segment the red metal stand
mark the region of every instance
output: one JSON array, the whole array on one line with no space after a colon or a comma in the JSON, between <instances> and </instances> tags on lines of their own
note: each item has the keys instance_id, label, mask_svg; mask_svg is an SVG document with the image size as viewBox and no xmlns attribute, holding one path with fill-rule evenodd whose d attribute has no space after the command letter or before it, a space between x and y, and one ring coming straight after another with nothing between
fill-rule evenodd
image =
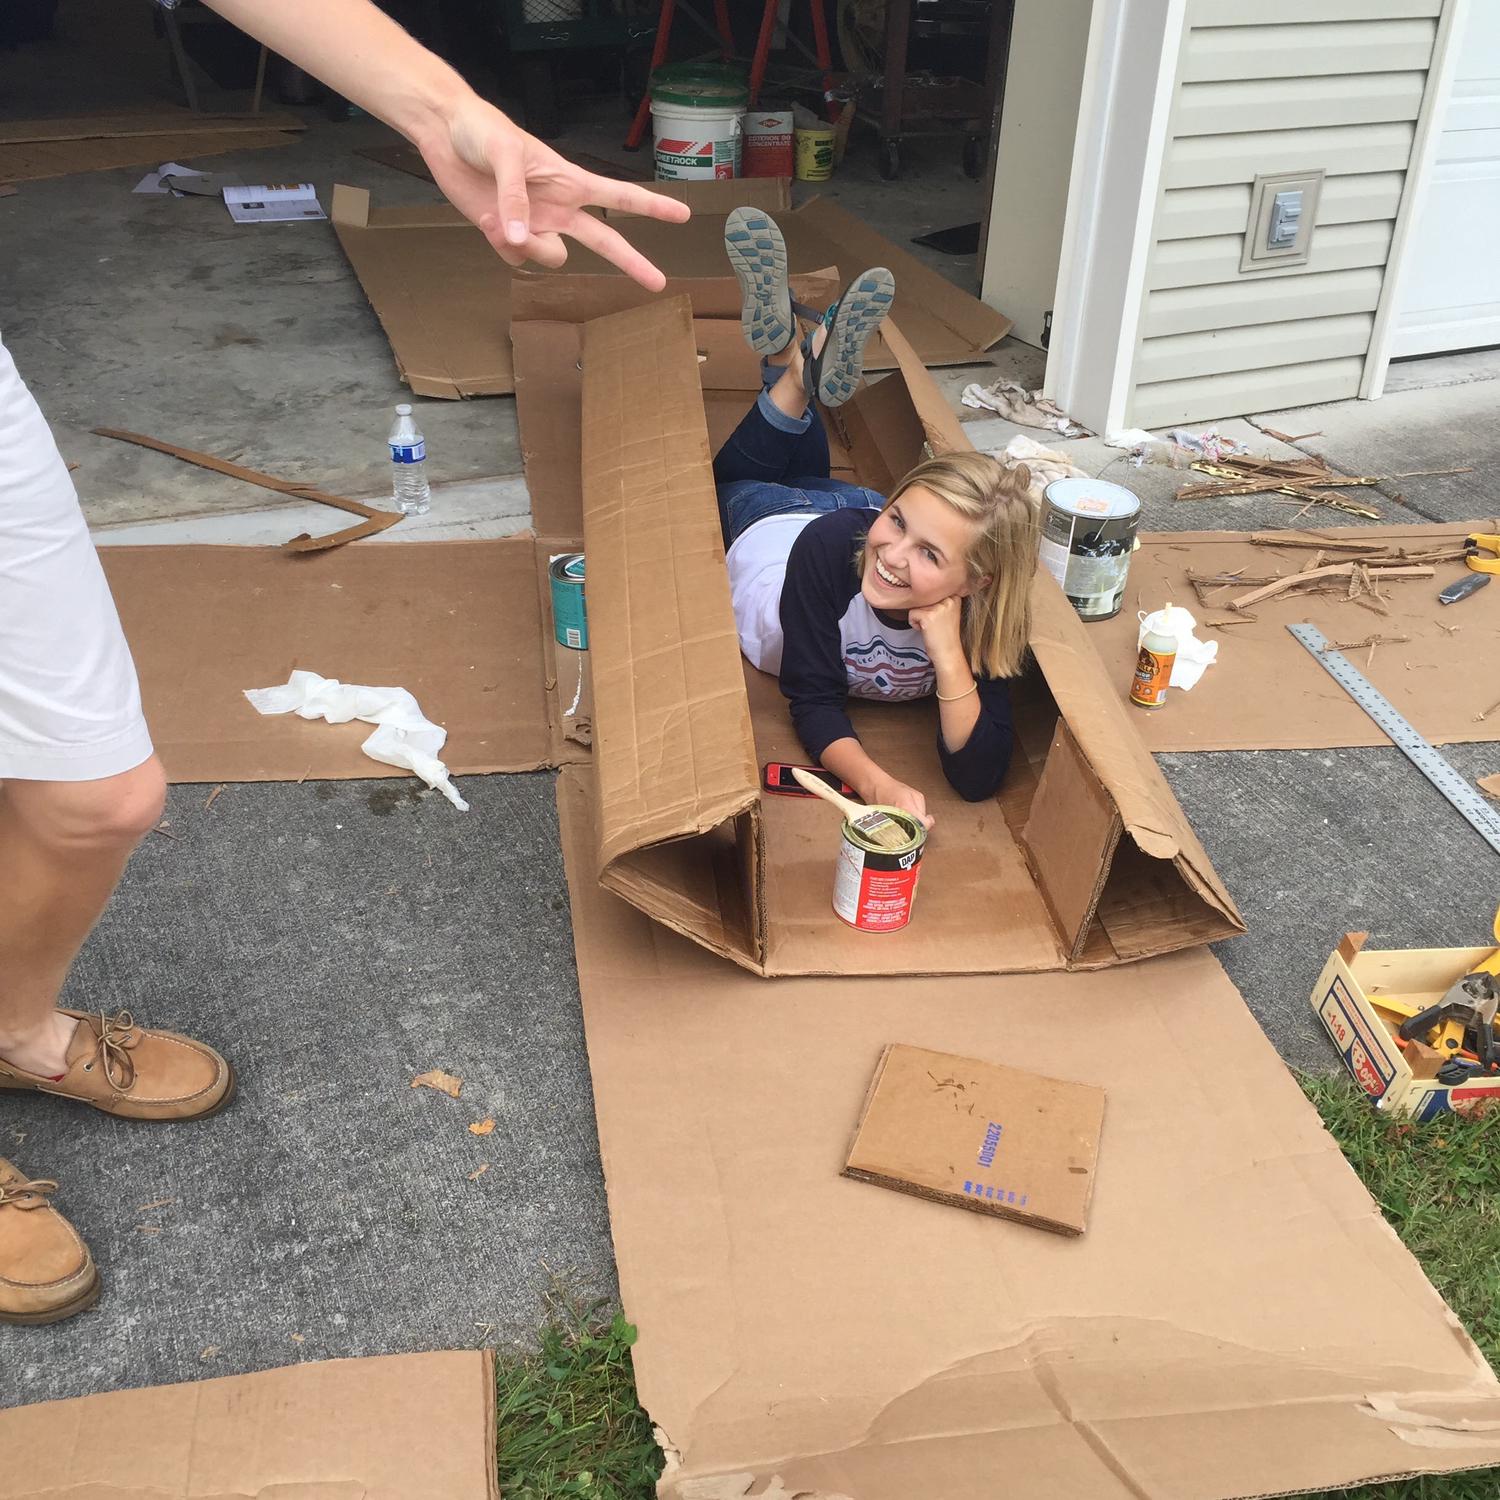
<instances>
[{"instance_id":1,"label":"red metal stand","mask_svg":"<svg viewBox=\"0 0 1500 1500\"><path fill-rule=\"evenodd\" d=\"M669 49L671 30L677 7L677 0L662 0L649 72L654 73L666 60ZM714 0L715 23L723 60L730 61L734 53L734 42L727 0ZM650 116L650 94L648 86L636 113L624 144L626 150L638 150L643 144ZM684 6L691 19L700 19Z\"/></svg>"},{"instance_id":2,"label":"red metal stand","mask_svg":"<svg viewBox=\"0 0 1500 1500\"><path fill-rule=\"evenodd\" d=\"M817 63L822 73L825 112L830 121L836 121L838 112L834 105L831 52L823 0L810 0ZM750 73L749 83L751 108L756 106L766 70L779 7L779 0L765 0L762 20Z\"/></svg>"}]
</instances>

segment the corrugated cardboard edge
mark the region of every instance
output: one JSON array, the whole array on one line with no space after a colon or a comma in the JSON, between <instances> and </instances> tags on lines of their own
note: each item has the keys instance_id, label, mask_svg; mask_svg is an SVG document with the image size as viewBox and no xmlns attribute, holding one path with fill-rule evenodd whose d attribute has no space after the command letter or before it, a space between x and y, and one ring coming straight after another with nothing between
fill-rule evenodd
<instances>
[{"instance_id":1,"label":"corrugated cardboard edge","mask_svg":"<svg viewBox=\"0 0 1500 1500\"><path fill-rule=\"evenodd\" d=\"M690 301L682 297L593 320L584 334L583 439L585 550L590 559L589 603L600 821L598 869L602 882L620 858L647 847L706 833L738 815L756 813L759 797L754 744L718 527L708 436L698 381ZM666 455L670 472L653 493L632 492L631 473L637 454ZM653 636L645 611L670 600L671 622ZM654 390L651 402L637 399L643 388Z\"/></svg>"},{"instance_id":2,"label":"corrugated cardboard edge","mask_svg":"<svg viewBox=\"0 0 1500 1500\"><path fill-rule=\"evenodd\" d=\"M1244 932L1244 921L1157 765L1137 735L1117 685L1111 682L1087 635L1087 629L1048 572L1038 566L1033 585L1031 647L1049 687L1084 756L1118 807L1125 830L1146 855L1173 862L1192 891L1221 913L1235 931ZM910 391L933 453L974 448L938 387L900 331L888 319L883 332Z\"/></svg>"},{"instance_id":3,"label":"corrugated cardboard edge","mask_svg":"<svg viewBox=\"0 0 1500 1500\"><path fill-rule=\"evenodd\" d=\"M827 197L816 197L795 211L795 215L841 249L840 261L859 266L883 264L894 272L898 289L895 315L899 316L902 296L916 299L951 330L956 338L968 344L969 351L950 362L959 363L978 357L998 343L1010 332L1014 322L1001 312L980 301ZM899 356L889 339L885 340L893 355Z\"/></svg>"},{"instance_id":4,"label":"corrugated cardboard edge","mask_svg":"<svg viewBox=\"0 0 1500 1500\"><path fill-rule=\"evenodd\" d=\"M304 131L306 122L293 115L252 113L201 114L185 109L159 109L155 110L0 122L0 146L100 139L118 140L172 134L189 136Z\"/></svg>"},{"instance_id":5,"label":"corrugated cardboard edge","mask_svg":"<svg viewBox=\"0 0 1500 1500\"><path fill-rule=\"evenodd\" d=\"M334 186L329 216L340 244L385 333L400 376L415 394L445 399L511 394L514 390L514 368L508 333L501 348L495 352L495 369L478 377L457 377L441 360L441 355L425 355L421 367L409 362L411 343L408 330L422 326L421 305L403 289L399 296L391 286L380 286L372 293L367 278L373 279L374 262L371 257L369 235L404 228L468 228L468 220L447 202L372 208L370 191L341 183Z\"/></svg>"},{"instance_id":6,"label":"corrugated cardboard edge","mask_svg":"<svg viewBox=\"0 0 1500 1500\"><path fill-rule=\"evenodd\" d=\"M314 1361L277 1369L157 1387L120 1390L0 1411L0 1447L17 1458L0 1468L0 1500L268 1500L430 1500L501 1500L493 1448L497 1410L494 1356L485 1349ZM326 1396L331 1386L339 1400L319 1411L320 1433L299 1429L309 1397Z\"/></svg>"}]
</instances>

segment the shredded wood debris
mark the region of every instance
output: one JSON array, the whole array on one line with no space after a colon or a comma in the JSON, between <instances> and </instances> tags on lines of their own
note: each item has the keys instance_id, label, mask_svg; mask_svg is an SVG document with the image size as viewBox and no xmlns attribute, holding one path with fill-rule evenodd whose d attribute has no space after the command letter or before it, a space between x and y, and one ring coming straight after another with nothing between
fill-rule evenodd
<instances>
[{"instance_id":1,"label":"shredded wood debris","mask_svg":"<svg viewBox=\"0 0 1500 1500\"><path fill-rule=\"evenodd\" d=\"M467 1174L467 1180L472 1182L477 1180L489 1170L490 1165L487 1161L479 1165L476 1169Z\"/></svg>"},{"instance_id":2,"label":"shredded wood debris","mask_svg":"<svg viewBox=\"0 0 1500 1500\"><path fill-rule=\"evenodd\" d=\"M226 789L227 784L221 784L215 786L210 793L204 804L203 809L205 812L209 810L217 799Z\"/></svg>"},{"instance_id":3,"label":"shredded wood debris","mask_svg":"<svg viewBox=\"0 0 1500 1500\"><path fill-rule=\"evenodd\" d=\"M1387 544L1290 532L1273 532L1253 533L1248 539L1251 544L1257 546L1301 548L1328 551L1351 551L1363 553L1384 553L1387 549Z\"/></svg>"},{"instance_id":4,"label":"shredded wood debris","mask_svg":"<svg viewBox=\"0 0 1500 1500\"><path fill-rule=\"evenodd\" d=\"M1473 472L1469 467L1384 475L1348 475L1336 473L1323 459L1311 455L1291 460L1242 455L1225 455L1213 462L1198 460L1191 465L1193 471L1210 476L1207 481L1185 483L1174 498L1179 501L1194 501L1257 494L1284 496L1303 502L1304 506L1321 505L1369 519L1380 520L1380 513L1341 491L1351 488L1369 487L1389 480Z\"/></svg>"},{"instance_id":5,"label":"shredded wood debris","mask_svg":"<svg viewBox=\"0 0 1500 1500\"><path fill-rule=\"evenodd\" d=\"M1493 714L1500 710L1500 700L1498 700L1486 709L1475 716L1475 722L1482 722L1487 719Z\"/></svg>"},{"instance_id":6,"label":"shredded wood debris","mask_svg":"<svg viewBox=\"0 0 1500 1500\"><path fill-rule=\"evenodd\" d=\"M440 1069L435 1068L417 1076L411 1081L410 1088L427 1087L443 1093L455 1099L460 1096L463 1080Z\"/></svg>"},{"instance_id":7,"label":"shredded wood debris","mask_svg":"<svg viewBox=\"0 0 1500 1500\"><path fill-rule=\"evenodd\" d=\"M495 1127L495 1121L491 1116L480 1121L471 1123L467 1127L470 1133L476 1136L486 1136L492 1133Z\"/></svg>"},{"instance_id":8,"label":"shredded wood debris","mask_svg":"<svg viewBox=\"0 0 1500 1500\"><path fill-rule=\"evenodd\" d=\"M1478 778L1476 784L1485 795L1500 801L1500 774L1494 774Z\"/></svg>"},{"instance_id":9,"label":"shredded wood debris","mask_svg":"<svg viewBox=\"0 0 1500 1500\"><path fill-rule=\"evenodd\" d=\"M1429 566L1346 562L1324 566L1312 571L1296 573L1268 582L1228 602L1228 607L1239 611L1266 599L1296 590L1308 582L1343 579L1348 581L1347 598L1354 599L1365 593L1378 594L1374 579L1432 577L1433 569Z\"/></svg>"},{"instance_id":10,"label":"shredded wood debris","mask_svg":"<svg viewBox=\"0 0 1500 1500\"><path fill-rule=\"evenodd\" d=\"M168 1206L174 1203L176 1199L170 1198L162 1198L140 1205L136 1212L148 1212Z\"/></svg>"}]
</instances>

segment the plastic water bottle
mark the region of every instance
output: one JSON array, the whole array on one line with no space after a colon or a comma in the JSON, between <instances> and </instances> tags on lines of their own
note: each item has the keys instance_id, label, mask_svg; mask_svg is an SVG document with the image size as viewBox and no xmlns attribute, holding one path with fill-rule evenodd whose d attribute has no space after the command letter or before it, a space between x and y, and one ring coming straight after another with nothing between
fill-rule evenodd
<instances>
[{"instance_id":1,"label":"plastic water bottle","mask_svg":"<svg viewBox=\"0 0 1500 1500\"><path fill-rule=\"evenodd\" d=\"M425 472L425 439L417 429L410 404L400 404L395 408L396 416L388 438L392 462L394 500L401 513L409 515L424 515L430 510L430 489Z\"/></svg>"}]
</instances>

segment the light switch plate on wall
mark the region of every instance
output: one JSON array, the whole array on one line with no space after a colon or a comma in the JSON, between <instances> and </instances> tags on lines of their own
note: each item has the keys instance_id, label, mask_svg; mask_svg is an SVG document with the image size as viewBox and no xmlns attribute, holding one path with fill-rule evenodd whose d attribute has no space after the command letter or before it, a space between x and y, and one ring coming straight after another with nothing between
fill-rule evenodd
<instances>
[{"instance_id":1,"label":"light switch plate on wall","mask_svg":"<svg viewBox=\"0 0 1500 1500\"><path fill-rule=\"evenodd\" d=\"M1307 265L1325 170L1316 169L1257 176L1253 185L1249 217L1240 267L1242 273L1276 271Z\"/></svg>"}]
</instances>

